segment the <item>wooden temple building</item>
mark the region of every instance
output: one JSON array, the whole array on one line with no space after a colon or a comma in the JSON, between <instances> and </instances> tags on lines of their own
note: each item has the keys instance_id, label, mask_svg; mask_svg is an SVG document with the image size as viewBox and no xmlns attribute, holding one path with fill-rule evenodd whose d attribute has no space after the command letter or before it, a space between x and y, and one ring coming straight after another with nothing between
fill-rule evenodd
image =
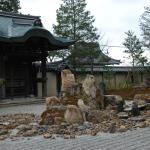
<instances>
[{"instance_id":1,"label":"wooden temple building","mask_svg":"<svg viewBox=\"0 0 150 150\"><path fill-rule=\"evenodd\" d=\"M22 97L32 95L37 95L37 84L39 81L42 85L41 93L43 97L47 95L47 88L46 84L47 80L46 73L46 58L48 55L48 51L63 49L67 49L70 45L74 44L74 41L64 39L55 37L47 30L43 26L39 16L35 16L18 14L4 12L0 12L0 99L5 98ZM41 62L41 78L37 78L35 69L34 62L38 62L36 61Z\"/></svg>"}]
</instances>

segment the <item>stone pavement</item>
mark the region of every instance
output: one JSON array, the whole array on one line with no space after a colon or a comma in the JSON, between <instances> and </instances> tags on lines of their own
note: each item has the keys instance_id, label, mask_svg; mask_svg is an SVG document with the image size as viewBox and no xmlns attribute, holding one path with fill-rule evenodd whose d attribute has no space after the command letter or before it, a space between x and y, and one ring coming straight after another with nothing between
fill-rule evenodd
<instances>
[{"instance_id":1,"label":"stone pavement","mask_svg":"<svg viewBox=\"0 0 150 150\"><path fill-rule=\"evenodd\" d=\"M39 115L44 111L46 107L45 104L32 104L28 105L23 105L17 106L5 107L1 107L0 110L0 115L10 114L23 113L33 113Z\"/></svg>"},{"instance_id":2,"label":"stone pavement","mask_svg":"<svg viewBox=\"0 0 150 150\"><path fill-rule=\"evenodd\" d=\"M9 140L1 141L0 144L0 150L150 150L150 128L146 128L144 129L140 129L133 131L129 131L124 133L114 134L101 133L101 134L94 136L84 136L78 137L75 139L64 139L60 138L56 139L45 139L42 137L35 137L28 139L21 139L14 141Z\"/></svg>"},{"instance_id":3,"label":"stone pavement","mask_svg":"<svg viewBox=\"0 0 150 150\"><path fill-rule=\"evenodd\" d=\"M31 98L27 97L28 98L20 98L6 99L0 100L0 108L12 106L28 105L35 104L40 104L45 102L45 99L41 98L33 98L35 97Z\"/></svg>"}]
</instances>

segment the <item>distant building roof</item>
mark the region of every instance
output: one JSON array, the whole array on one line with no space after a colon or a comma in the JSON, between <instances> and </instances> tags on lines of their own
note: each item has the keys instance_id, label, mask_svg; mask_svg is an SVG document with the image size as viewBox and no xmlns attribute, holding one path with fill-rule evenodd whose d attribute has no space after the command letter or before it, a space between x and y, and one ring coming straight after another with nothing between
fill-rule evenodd
<instances>
[{"instance_id":1,"label":"distant building roof","mask_svg":"<svg viewBox=\"0 0 150 150\"><path fill-rule=\"evenodd\" d=\"M106 55L101 51L100 52L98 57L93 59L92 62L93 60L93 65L99 65L97 66L102 65L112 65L117 64L118 65L122 62L119 60L117 60L110 57ZM81 58L81 57L75 61L79 64L86 65L91 64L91 60L90 57L85 57Z\"/></svg>"},{"instance_id":2,"label":"distant building roof","mask_svg":"<svg viewBox=\"0 0 150 150\"><path fill-rule=\"evenodd\" d=\"M49 43L51 46L51 50L56 49L61 49L68 48L68 46L73 44L75 41L56 37L52 35L49 31L42 27L42 24L39 16L35 16L18 14L5 12L0 12L0 42L15 43L15 42L18 43L26 42L29 38L33 37L37 37L46 39Z\"/></svg>"}]
</instances>

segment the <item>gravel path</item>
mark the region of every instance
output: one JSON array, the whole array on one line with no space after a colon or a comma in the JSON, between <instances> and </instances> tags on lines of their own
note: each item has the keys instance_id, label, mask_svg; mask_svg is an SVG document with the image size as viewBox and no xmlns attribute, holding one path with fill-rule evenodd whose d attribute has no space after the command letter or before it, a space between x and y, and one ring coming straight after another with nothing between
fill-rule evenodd
<instances>
[{"instance_id":1,"label":"gravel path","mask_svg":"<svg viewBox=\"0 0 150 150\"><path fill-rule=\"evenodd\" d=\"M28 139L21 139L16 141L12 141L8 140L0 142L0 150L49 150L150 150L150 128L144 128L146 129L141 129L133 131L129 131L121 134L100 134L96 136L84 136L78 137L75 139L60 139L62 138L51 140L53 139L45 139L42 137L36 137Z\"/></svg>"}]
</instances>

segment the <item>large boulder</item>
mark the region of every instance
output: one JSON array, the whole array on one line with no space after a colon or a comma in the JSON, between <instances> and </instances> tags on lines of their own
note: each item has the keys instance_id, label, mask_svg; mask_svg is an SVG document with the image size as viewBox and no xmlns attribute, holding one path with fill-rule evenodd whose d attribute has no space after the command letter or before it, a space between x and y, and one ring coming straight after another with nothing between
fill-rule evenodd
<instances>
[{"instance_id":1,"label":"large boulder","mask_svg":"<svg viewBox=\"0 0 150 150\"><path fill-rule=\"evenodd\" d=\"M70 124L77 124L75 123L79 124L82 124L84 121L82 114L80 110L77 106L73 105L69 105L68 104L67 109L64 115L65 121Z\"/></svg>"},{"instance_id":2,"label":"large boulder","mask_svg":"<svg viewBox=\"0 0 150 150\"><path fill-rule=\"evenodd\" d=\"M39 124L42 125L49 125L58 124L58 117L60 122L61 119L63 122L64 118L64 113L66 109L66 106L61 105L59 106L51 106L51 109L45 110L41 115L41 120Z\"/></svg>"},{"instance_id":3,"label":"large boulder","mask_svg":"<svg viewBox=\"0 0 150 150\"><path fill-rule=\"evenodd\" d=\"M124 102L123 98L119 95L104 95L104 99L105 103L109 104L107 105L111 104L112 106L116 106L116 108L118 112L122 112L124 108L123 105L124 107Z\"/></svg>"}]
</instances>

